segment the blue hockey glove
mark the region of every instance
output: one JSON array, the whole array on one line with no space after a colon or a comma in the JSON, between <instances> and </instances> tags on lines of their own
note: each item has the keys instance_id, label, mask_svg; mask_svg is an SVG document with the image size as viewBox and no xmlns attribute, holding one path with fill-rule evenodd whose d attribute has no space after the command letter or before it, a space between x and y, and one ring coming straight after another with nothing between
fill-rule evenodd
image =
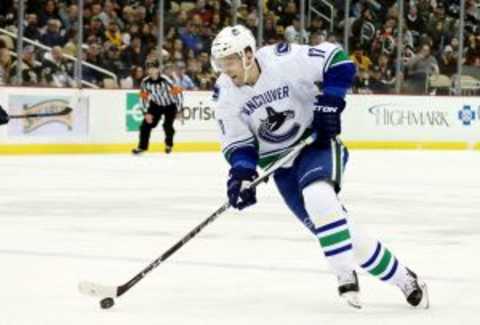
<instances>
[{"instance_id":1,"label":"blue hockey glove","mask_svg":"<svg viewBox=\"0 0 480 325\"><path fill-rule=\"evenodd\" d=\"M254 169L250 168L246 168L242 166L231 167L229 174L229 178L227 182L227 193L230 204L235 208L241 210L256 203L257 202L256 195L256 188L248 188L249 184L259 175Z\"/></svg>"},{"instance_id":2,"label":"blue hockey glove","mask_svg":"<svg viewBox=\"0 0 480 325\"><path fill-rule=\"evenodd\" d=\"M314 116L312 124L312 127L317 134L317 138L316 143L322 145L326 145L330 143L330 140L334 138L341 133L341 114L344 109L346 104L344 99L340 97L329 95L318 95L314 104Z\"/></svg>"}]
</instances>

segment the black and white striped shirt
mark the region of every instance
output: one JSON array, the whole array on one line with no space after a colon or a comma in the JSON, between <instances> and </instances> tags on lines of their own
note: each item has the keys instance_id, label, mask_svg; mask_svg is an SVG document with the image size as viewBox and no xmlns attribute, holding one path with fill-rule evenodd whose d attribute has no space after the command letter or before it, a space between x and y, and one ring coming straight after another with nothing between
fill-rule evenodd
<instances>
[{"instance_id":1,"label":"black and white striped shirt","mask_svg":"<svg viewBox=\"0 0 480 325\"><path fill-rule=\"evenodd\" d=\"M147 93L149 96L142 96L144 107L148 107L150 102L150 101L159 106L168 106L173 104L177 106L177 109L182 109L183 101L183 94L180 88L173 83L167 76L162 74L158 79L153 79L149 76L143 79L140 87L142 93Z\"/></svg>"}]
</instances>

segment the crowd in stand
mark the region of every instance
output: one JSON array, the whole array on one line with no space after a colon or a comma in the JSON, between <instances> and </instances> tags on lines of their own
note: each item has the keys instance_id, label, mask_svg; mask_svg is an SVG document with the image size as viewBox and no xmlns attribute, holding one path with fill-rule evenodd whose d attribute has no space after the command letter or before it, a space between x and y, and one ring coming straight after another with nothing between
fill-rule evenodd
<instances>
[{"instance_id":1,"label":"crowd in stand","mask_svg":"<svg viewBox=\"0 0 480 325\"><path fill-rule=\"evenodd\" d=\"M404 49L402 56L402 68L399 75L403 80L405 93L424 93L426 84L430 78L440 75L445 76L449 81L457 72L457 64L459 47L460 11L460 0L411 0L405 2L403 22L403 37L402 42ZM367 0L355 2L350 13L351 31L350 44L352 60L357 64L359 71L356 88L359 93L388 93L393 91L396 80L397 42L399 9L395 0ZM480 78L480 0L465 0L464 53L462 65L469 68L468 72ZM338 5L343 5L341 1L337 1Z\"/></svg>"},{"instance_id":2,"label":"crowd in stand","mask_svg":"<svg viewBox=\"0 0 480 325\"><path fill-rule=\"evenodd\" d=\"M145 76L144 63L159 56L157 45L158 26L157 0L84 0L83 59L87 62L112 72L118 77L118 83L112 83L111 77L88 67L83 67L82 74L85 81L103 87L137 88ZM216 77L210 67L209 46L218 31L232 23L231 0L165 0L164 41L162 52L165 73L184 89L195 90L210 90ZM459 45L459 0L405 0L403 39L404 51L402 57L403 68L400 75L405 82L407 92L422 89L422 82L431 75L440 74L453 77L457 70L457 56ZM50 52L25 44L22 55L23 64L21 68L23 85L67 87L73 86L74 62L66 59L65 55L77 56L78 11L77 0L25 0L24 36L52 48ZM395 69L399 9L395 0L353 0L347 17L350 24L349 53L359 70L354 91L362 93L389 93L394 89L397 75ZM266 0L265 7L263 40L266 45L284 41L295 43L304 42L314 45L327 41L342 43L345 23L345 0L331 0L337 10L333 31L323 19L313 15L305 31L301 32L298 0ZM464 65L480 68L480 0L466 0L465 41ZM17 83L15 48L15 39L0 33L0 85ZM243 0L237 11L237 22L248 26L256 36L258 23L257 0ZM0 27L17 34L17 0L1 0L0 5Z\"/></svg>"}]
</instances>

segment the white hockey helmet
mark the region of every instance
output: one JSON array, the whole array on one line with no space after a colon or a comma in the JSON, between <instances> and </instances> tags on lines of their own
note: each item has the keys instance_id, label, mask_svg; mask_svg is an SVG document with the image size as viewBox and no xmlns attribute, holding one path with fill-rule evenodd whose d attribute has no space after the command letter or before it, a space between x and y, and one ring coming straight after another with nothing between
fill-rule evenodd
<instances>
[{"instance_id":1,"label":"white hockey helmet","mask_svg":"<svg viewBox=\"0 0 480 325\"><path fill-rule=\"evenodd\" d=\"M245 49L249 47L252 51L253 55L255 55L256 49L256 41L251 31L242 25L237 25L233 26L229 26L222 29L212 42L211 51L211 64L215 71L219 72L223 71L220 63L219 65L219 60L233 54L238 54L242 58L243 66L247 69L244 57L245 57Z\"/></svg>"}]
</instances>

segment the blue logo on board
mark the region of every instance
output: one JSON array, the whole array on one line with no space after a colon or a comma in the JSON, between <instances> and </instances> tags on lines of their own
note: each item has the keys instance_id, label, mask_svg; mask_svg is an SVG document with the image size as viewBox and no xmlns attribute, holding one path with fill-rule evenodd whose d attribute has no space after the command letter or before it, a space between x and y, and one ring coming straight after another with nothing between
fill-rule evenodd
<instances>
[{"instance_id":1,"label":"blue logo on board","mask_svg":"<svg viewBox=\"0 0 480 325\"><path fill-rule=\"evenodd\" d=\"M462 124L466 126L470 126L475 119L477 118L476 113L471 107L470 105L464 105L462 109L458 111L458 117Z\"/></svg>"}]
</instances>

